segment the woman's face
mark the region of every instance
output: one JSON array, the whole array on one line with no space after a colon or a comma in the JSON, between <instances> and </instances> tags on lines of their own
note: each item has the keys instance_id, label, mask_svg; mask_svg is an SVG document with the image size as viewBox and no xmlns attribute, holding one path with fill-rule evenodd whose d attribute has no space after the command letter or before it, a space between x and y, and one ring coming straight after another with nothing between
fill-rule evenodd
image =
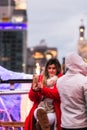
<instances>
[{"instance_id":1,"label":"woman's face","mask_svg":"<svg viewBox=\"0 0 87 130\"><path fill-rule=\"evenodd\" d=\"M54 77L52 76L56 75L57 71L55 64L51 64L53 65L49 65L48 68L47 67L49 77Z\"/></svg>"}]
</instances>

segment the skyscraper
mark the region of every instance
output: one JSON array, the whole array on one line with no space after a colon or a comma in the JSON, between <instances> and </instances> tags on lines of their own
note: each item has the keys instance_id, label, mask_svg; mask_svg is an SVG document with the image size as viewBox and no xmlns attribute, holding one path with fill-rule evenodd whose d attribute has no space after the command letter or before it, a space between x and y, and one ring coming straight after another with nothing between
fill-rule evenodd
<instances>
[{"instance_id":1,"label":"skyscraper","mask_svg":"<svg viewBox=\"0 0 87 130\"><path fill-rule=\"evenodd\" d=\"M0 8L2 8L2 11L0 13L0 44L0 65L10 70L18 72L26 72L26 60L27 40L27 16L26 9L22 8L18 9L16 9L16 3L15 3L17 0L16 1L12 0L4 0L4 2L1 2L0 0ZM9 13L9 9L10 11L12 13Z\"/></svg>"}]
</instances>

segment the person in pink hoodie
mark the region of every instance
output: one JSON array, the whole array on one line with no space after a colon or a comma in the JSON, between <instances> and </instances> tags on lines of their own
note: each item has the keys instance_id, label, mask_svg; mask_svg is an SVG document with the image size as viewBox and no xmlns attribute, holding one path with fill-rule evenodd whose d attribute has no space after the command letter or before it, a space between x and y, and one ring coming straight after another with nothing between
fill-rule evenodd
<instances>
[{"instance_id":1,"label":"person in pink hoodie","mask_svg":"<svg viewBox=\"0 0 87 130\"><path fill-rule=\"evenodd\" d=\"M58 78L57 84L57 88L60 95L61 105L61 122L62 130L87 130L87 75L87 65L84 61L78 54L72 53L70 55L65 58L65 63L67 70L67 71L59 80Z\"/></svg>"}]
</instances>

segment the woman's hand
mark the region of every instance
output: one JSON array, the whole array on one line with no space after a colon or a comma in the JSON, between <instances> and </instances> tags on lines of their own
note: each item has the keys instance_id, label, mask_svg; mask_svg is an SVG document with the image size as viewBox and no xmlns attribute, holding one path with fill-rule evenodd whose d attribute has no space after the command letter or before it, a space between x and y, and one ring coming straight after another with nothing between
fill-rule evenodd
<instances>
[{"instance_id":1,"label":"woman's hand","mask_svg":"<svg viewBox=\"0 0 87 130\"><path fill-rule=\"evenodd\" d=\"M33 80L32 87L33 91L37 91L36 92L41 90L42 86L42 82L38 81L38 76L36 75L33 76Z\"/></svg>"},{"instance_id":2,"label":"woman's hand","mask_svg":"<svg viewBox=\"0 0 87 130\"><path fill-rule=\"evenodd\" d=\"M43 87L43 82L40 82L39 80L38 85L38 89L40 89L40 91Z\"/></svg>"}]
</instances>

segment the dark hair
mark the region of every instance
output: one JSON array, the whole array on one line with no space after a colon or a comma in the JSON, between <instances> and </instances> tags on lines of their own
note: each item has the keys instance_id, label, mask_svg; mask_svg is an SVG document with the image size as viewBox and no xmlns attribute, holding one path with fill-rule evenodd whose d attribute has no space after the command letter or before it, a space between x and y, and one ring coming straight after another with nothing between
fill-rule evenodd
<instances>
[{"instance_id":1,"label":"dark hair","mask_svg":"<svg viewBox=\"0 0 87 130\"><path fill-rule=\"evenodd\" d=\"M48 60L45 66L45 68L44 75L48 78L49 77L48 72L48 66L54 64L56 67L57 71L56 75L58 75L61 71L61 65L57 58L52 58Z\"/></svg>"}]
</instances>

